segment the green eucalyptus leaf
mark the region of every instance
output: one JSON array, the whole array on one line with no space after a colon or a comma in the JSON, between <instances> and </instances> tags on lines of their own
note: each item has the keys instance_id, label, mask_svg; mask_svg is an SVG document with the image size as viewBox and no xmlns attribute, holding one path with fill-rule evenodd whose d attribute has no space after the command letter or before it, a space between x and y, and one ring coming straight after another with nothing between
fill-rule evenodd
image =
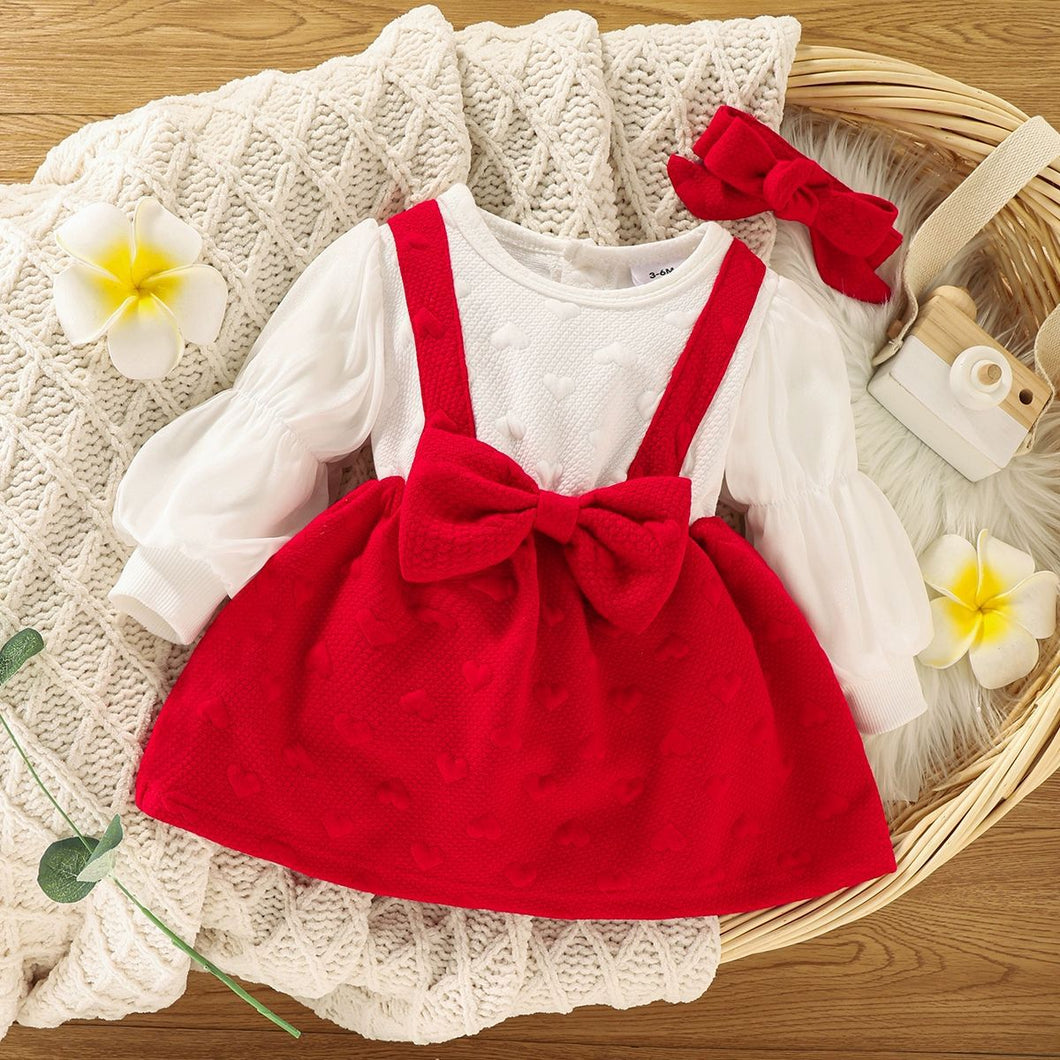
<instances>
[{"instance_id":1,"label":"green eucalyptus leaf","mask_svg":"<svg viewBox=\"0 0 1060 1060\"><path fill-rule=\"evenodd\" d=\"M77 875L76 880L82 883L88 883L95 884L112 873L117 851L111 850L97 857L95 851L84 867Z\"/></svg>"},{"instance_id":2,"label":"green eucalyptus leaf","mask_svg":"<svg viewBox=\"0 0 1060 1060\"><path fill-rule=\"evenodd\" d=\"M57 902L70 904L79 901L91 891L96 883L78 881L78 874L83 870L96 846L98 841L90 837L85 837L86 847L80 837L73 836L52 843L41 857L38 873L38 884L47 896Z\"/></svg>"},{"instance_id":3,"label":"green eucalyptus leaf","mask_svg":"<svg viewBox=\"0 0 1060 1060\"><path fill-rule=\"evenodd\" d=\"M117 847L123 839L123 830L119 814L115 815L98 841L98 845L91 856L90 861Z\"/></svg>"},{"instance_id":4,"label":"green eucalyptus leaf","mask_svg":"<svg viewBox=\"0 0 1060 1060\"><path fill-rule=\"evenodd\" d=\"M30 658L44 648L44 642L39 632L31 628L24 628L15 633L0 649L0 684L4 683Z\"/></svg>"},{"instance_id":5,"label":"green eucalyptus leaf","mask_svg":"<svg viewBox=\"0 0 1060 1060\"><path fill-rule=\"evenodd\" d=\"M77 881L94 883L99 881L112 872L117 853L116 849L124 837L120 817L115 815L102 835L81 871L77 875Z\"/></svg>"}]
</instances>

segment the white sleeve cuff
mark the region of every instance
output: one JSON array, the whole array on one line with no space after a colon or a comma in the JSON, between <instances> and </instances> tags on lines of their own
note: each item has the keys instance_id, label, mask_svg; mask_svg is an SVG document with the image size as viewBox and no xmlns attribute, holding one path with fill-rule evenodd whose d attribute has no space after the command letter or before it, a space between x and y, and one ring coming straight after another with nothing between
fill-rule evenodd
<instances>
[{"instance_id":1,"label":"white sleeve cuff","mask_svg":"<svg viewBox=\"0 0 1060 1060\"><path fill-rule=\"evenodd\" d=\"M154 634L178 644L190 644L201 632L217 607L227 594L220 580L204 562L167 549L138 546L126 564L118 580L108 594L108 599L116 609L132 616Z\"/></svg>"},{"instance_id":2,"label":"white sleeve cuff","mask_svg":"<svg viewBox=\"0 0 1060 1060\"><path fill-rule=\"evenodd\" d=\"M842 682L857 728L864 735L875 735L896 729L926 712L928 706L921 687L913 658L896 659L892 669L866 678Z\"/></svg>"}]
</instances>

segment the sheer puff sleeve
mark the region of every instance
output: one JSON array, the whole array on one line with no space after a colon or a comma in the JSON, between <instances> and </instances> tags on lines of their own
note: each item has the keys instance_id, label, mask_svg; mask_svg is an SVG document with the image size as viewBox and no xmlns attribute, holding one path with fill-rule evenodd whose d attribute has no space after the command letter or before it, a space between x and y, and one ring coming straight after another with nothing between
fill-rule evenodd
<instances>
[{"instance_id":1,"label":"sheer puff sleeve","mask_svg":"<svg viewBox=\"0 0 1060 1060\"><path fill-rule=\"evenodd\" d=\"M379 409L383 387L383 321L379 225L369 217L332 242L302 272L263 327L231 387L181 415L151 437L136 454L118 487L113 519L118 538L135 548L107 597L117 610L130 614L157 635L184 645L196 639L224 597L234 595L288 539L328 506L327 463L357 449L368 437Z\"/></svg>"},{"instance_id":2,"label":"sheer puff sleeve","mask_svg":"<svg viewBox=\"0 0 1060 1060\"><path fill-rule=\"evenodd\" d=\"M894 510L876 485L859 470L848 380L839 338L831 322L796 283L781 277L756 349L736 414L726 468L726 488L735 501L745 507L748 536L802 610L833 665L860 732L868 735L895 729L928 709L915 670L914 655L931 640L931 620L926 591L912 546Z\"/></svg>"}]
</instances>

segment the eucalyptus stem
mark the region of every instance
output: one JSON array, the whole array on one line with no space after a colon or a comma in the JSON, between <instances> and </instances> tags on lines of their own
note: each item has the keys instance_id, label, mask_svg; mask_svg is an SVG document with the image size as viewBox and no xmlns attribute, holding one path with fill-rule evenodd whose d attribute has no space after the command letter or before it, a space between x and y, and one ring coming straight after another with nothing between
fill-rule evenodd
<instances>
[{"instance_id":1,"label":"eucalyptus stem","mask_svg":"<svg viewBox=\"0 0 1060 1060\"><path fill-rule=\"evenodd\" d=\"M300 1038L301 1032L252 996L234 980L177 935L122 884L111 872L110 878L132 903L180 949L217 978L238 996L265 1017L295 1038ZM43 648L43 641L35 630L24 629L8 640L0 651L0 684L4 683L22 664L26 659ZM1 711L0 722L40 789L71 828L90 855L94 848L46 787Z\"/></svg>"},{"instance_id":2,"label":"eucalyptus stem","mask_svg":"<svg viewBox=\"0 0 1060 1060\"><path fill-rule=\"evenodd\" d=\"M16 749L39 787L55 808L70 826L87 850L91 852L92 848L85 837L51 794L36 771L2 713L0 711L0 721Z\"/></svg>"},{"instance_id":3,"label":"eucalyptus stem","mask_svg":"<svg viewBox=\"0 0 1060 1060\"><path fill-rule=\"evenodd\" d=\"M301 1037L301 1032L252 996L231 977L198 952L177 935L149 909L134 896L113 874L111 878L115 884L144 915L154 924L180 949L196 961L261 1014L295 1038Z\"/></svg>"}]
</instances>

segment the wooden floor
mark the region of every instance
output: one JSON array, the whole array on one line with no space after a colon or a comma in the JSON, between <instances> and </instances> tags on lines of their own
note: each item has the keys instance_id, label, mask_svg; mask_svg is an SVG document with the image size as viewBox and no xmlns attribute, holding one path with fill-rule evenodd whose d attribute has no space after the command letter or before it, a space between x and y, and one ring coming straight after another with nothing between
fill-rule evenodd
<instances>
[{"instance_id":1,"label":"wooden floor","mask_svg":"<svg viewBox=\"0 0 1060 1060\"><path fill-rule=\"evenodd\" d=\"M3 1060L53 1060L106 1056L112 1060L276 1057L454 1060L681 1060L703 1056L787 1060L917 1058L1060 1057L1060 779L1057 775L976 844L911 893L876 915L811 943L723 966L711 991L690 1006L659 1004L625 1012L596 1008L561 1016L525 1016L462 1041L424 1048L366 1041L317 1019L293 1002L260 987L254 992L305 1031L300 1043L275 1030L202 972L192 975L187 995L166 1012L40 1031L15 1027L0 1045ZM71 0L0 0L0 181L28 180L49 146L86 121L122 112L161 95L207 89L270 66L293 71L364 47L404 4L339 0L109 0L104 4ZM838 44L901 56L996 93L1060 125L1060 1L924 0L761 0L752 6L708 0L582 4L606 30L634 23L757 14L796 14L804 24L803 41ZM456 27L484 19L517 25L564 6L518 0L441 2Z\"/></svg>"}]
</instances>

